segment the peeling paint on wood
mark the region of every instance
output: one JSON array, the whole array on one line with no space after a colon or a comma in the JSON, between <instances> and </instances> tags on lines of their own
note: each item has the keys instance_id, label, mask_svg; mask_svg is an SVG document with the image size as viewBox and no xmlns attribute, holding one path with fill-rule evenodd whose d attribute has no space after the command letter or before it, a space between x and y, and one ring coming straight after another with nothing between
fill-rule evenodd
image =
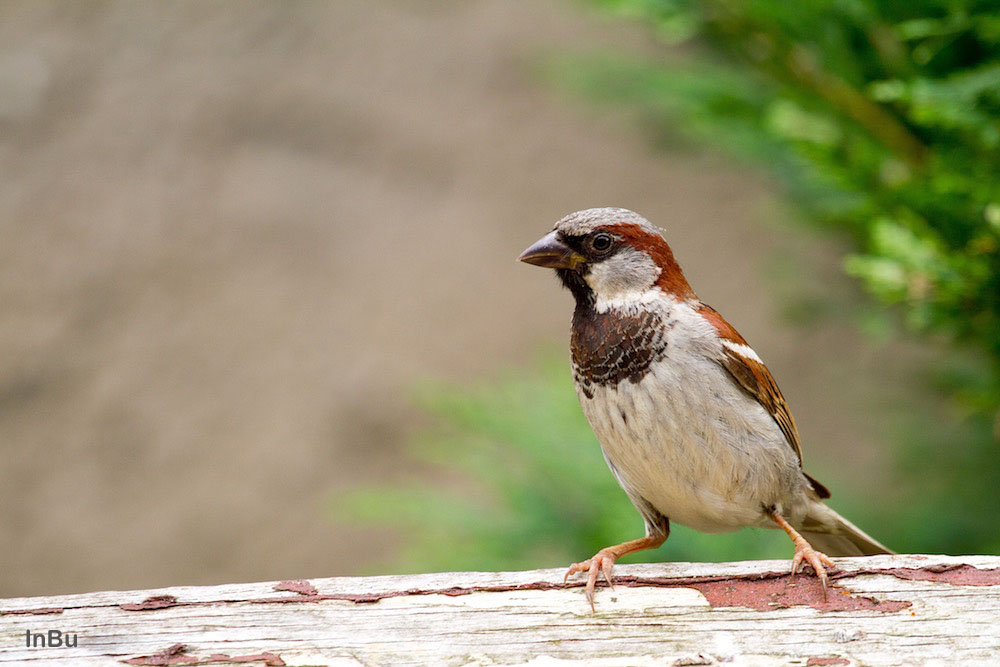
<instances>
[{"instance_id":1,"label":"peeling paint on wood","mask_svg":"<svg viewBox=\"0 0 1000 667\"><path fill-rule=\"evenodd\" d=\"M879 573L890 574L899 578L909 580L942 582L957 585L980 586L1000 586L1000 569L980 569L967 564L941 564L943 565L930 566L919 568L888 568L875 572Z\"/></svg>"},{"instance_id":2,"label":"peeling paint on wood","mask_svg":"<svg viewBox=\"0 0 1000 667\"><path fill-rule=\"evenodd\" d=\"M309 581L298 579L300 580L282 581L274 586L274 591L283 591L299 593L301 595L310 596L314 596L318 595L318 591Z\"/></svg>"},{"instance_id":3,"label":"peeling paint on wood","mask_svg":"<svg viewBox=\"0 0 1000 667\"><path fill-rule=\"evenodd\" d=\"M0 600L0 665L141 665L520 664L525 662L660 665L843 665L996 664L1000 653L1000 557L881 556L838 559L826 602L813 576L788 576L788 562L622 565L616 568L615 589L599 588L596 613L591 613L578 582L562 583L563 569L505 573L449 573L403 576L290 580L277 582ZM24 635L51 629L78 634L77 648L27 648Z\"/></svg>"},{"instance_id":4,"label":"peeling paint on wood","mask_svg":"<svg viewBox=\"0 0 1000 667\"><path fill-rule=\"evenodd\" d=\"M52 615L61 614L64 610L61 608L38 608L36 609L18 609L0 612L0 616L7 615Z\"/></svg>"},{"instance_id":5,"label":"peeling paint on wood","mask_svg":"<svg viewBox=\"0 0 1000 667\"><path fill-rule=\"evenodd\" d=\"M256 663L271 667L283 667L287 664L278 656L268 652L252 655L231 656L224 654L212 654L202 658L195 657L188 653L188 646L183 644L175 644L155 654L148 656L141 656L121 661L123 664L152 667L173 665L180 666L239 664Z\"/></svg>"},{"instance_id":6,"label":"peeling paint on wood","mask_svg":"<svg viewBox=\"0 0 1000 667\"><path fill-rule=\"evenodd\" d=\"M158 595L156 596L151 596L141 602L136 604L130 603L124 604L120 604L119 608L126 611L147 611L172 607L177 605L178 601L176 597L171 595Z\"/></svg>"}]
</instances>

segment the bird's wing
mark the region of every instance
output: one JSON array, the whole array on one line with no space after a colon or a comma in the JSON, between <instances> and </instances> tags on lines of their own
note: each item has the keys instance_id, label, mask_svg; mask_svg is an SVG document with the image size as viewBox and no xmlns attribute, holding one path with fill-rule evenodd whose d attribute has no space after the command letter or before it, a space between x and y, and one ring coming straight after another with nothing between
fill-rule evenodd
<instances>
[{"instance_id":1,"label":"bird's wing","mask_svg":"<svg viewBox=\"0 0 1000 667\"><path fill-rule=\"evenodd\" d=\"M724 339L721 364L740 385L744 389L763 406L777 423L785 438L797 455L801 467L802 459L801 443L796 425L786 402L769 370L746 343L729 343ZM808 474L803 472L820 498L829 498L831 493L823 484Z\"/></svg>"},{"instance_id":2,"label":"bird's wing","mask_svg":"<svg viewBox=\"0 0 1000 667\"><path fill-rule=\"evenodd\" d=\"M785 400L771 374L764 364L758 360L743 355L737 347L724 344L721 364L743 388L763 406L776 422L789 444L796 453L801 464L802 457L800 440L795 423ZM747 345L741 343L740 346L752 351Z\"/></svg>"},{"instance_id":3,"label":"bird's wing","mask_svg":"<svg viewBox=\"0 0 1000 667\"><path fill-rule=\"evenodd\" d=\"M741 387L761 405L771 415L784 435L787 442L796 454L801 466L802 454L800 439L794 419L782 394L772 375L759 357L746 341L717 311L705 304L700 304L698 311L716 330L722 341L723 355L719 361ZM830 492L825 486L807 474L803 473L810 482L820 498L830 498Z\"/></svg>"}]
</instances>

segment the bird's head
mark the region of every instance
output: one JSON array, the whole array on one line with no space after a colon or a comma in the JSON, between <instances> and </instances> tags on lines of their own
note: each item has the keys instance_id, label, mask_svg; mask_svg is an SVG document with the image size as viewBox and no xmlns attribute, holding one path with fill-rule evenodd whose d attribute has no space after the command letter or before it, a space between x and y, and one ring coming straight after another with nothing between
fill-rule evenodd
<instances>
[{"instance_id":1,"label":"bird's head","mask_svg":"<svg viewBox=\"0 0 1000 667\"><path fill-rule=\"evenodd\" d=\"M555 269L564 285L570 289L579 304L595 305L600 311L614 306L623 307L665 297L688 299L695 296L658 229L637 213L622 208L592 208L571 214L558 221L551 232L524 251L518 259L538 266Z\"/></svg>"}]
</instances>

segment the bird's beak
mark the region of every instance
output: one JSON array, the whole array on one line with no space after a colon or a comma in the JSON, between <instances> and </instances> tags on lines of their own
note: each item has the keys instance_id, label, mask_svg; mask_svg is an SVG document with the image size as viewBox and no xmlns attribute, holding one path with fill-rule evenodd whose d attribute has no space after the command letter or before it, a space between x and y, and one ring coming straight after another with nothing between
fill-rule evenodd
<instances>
[{"instance_id":1,"label":"bird's beak","mask_svg":"<svg viewBox=\"0 0 1000 667\"><path fill-rule=\"evenodd\" d=\"M541 267L557 269L576 269L586 258L572 250L558 239L555 231L548 234L529 247L519 256L518 260Z\"/></svg>"}]
</instances>

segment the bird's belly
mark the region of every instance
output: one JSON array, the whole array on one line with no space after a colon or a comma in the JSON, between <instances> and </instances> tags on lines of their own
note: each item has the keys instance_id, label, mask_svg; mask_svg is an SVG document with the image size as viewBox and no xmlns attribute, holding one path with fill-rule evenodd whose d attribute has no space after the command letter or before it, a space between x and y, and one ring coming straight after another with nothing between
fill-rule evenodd
<instances>
[{"instance_id":1,"label":"bird's belly","mask_svg":"<svg viewBox=\"0 0 1000 667\"><path fill-rule=\"evenodd\" d=\"M796 514L805 506L799 460L771 416L760 405L738 388L722 367L706 358L703 363L679 364L667 357L654 365L638 383L627 379L615 385L594 386L592 399L578 391L583 410L622 486L632 497L639 496L672 521L708 532L724 532L750 525L767 525L766 510L775 505L787 514Z\"/></svg>"}]
</instances>

